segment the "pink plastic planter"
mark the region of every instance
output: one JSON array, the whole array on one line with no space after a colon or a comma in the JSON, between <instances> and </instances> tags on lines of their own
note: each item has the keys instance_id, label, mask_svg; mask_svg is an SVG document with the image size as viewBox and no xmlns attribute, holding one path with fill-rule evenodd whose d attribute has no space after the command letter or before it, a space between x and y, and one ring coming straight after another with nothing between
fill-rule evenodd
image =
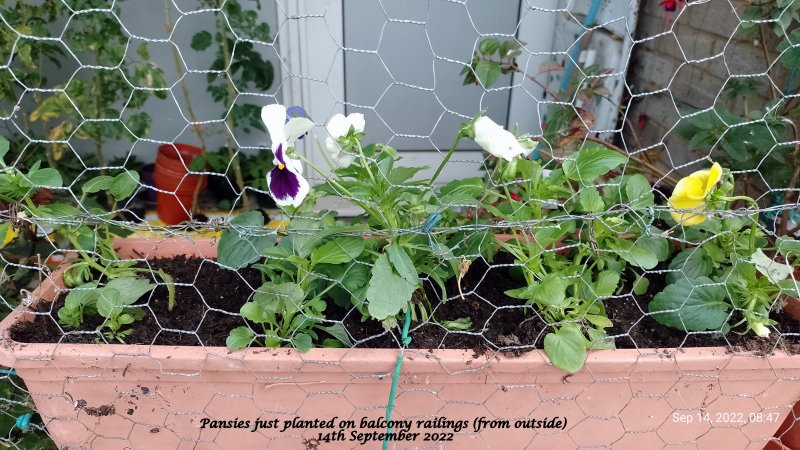
<instances>
[{"instance_id":1,"label":"pink plastic planter","mask_svg":"<svg viewBox=\"0 0 800 450\"><path fill-rule=\"evenodd\" d=\"M373 420L383 417L398 349L314 349L304 355L291 349L251 348L231 353L226 348L129 345L26 344L8 339L9 326L33 316L19 307L0 324L0 364L14 368L24 380L49 431L60 448L127 449L224 449L231 448L322 449L359 447L351 433L384 432L383 428L361 429L362 417ZM800 396L800 359L778 352L769 358L727 353L725 348L599 350L591 353L584 370L570 377L549 365L539 350L511 359L498 354L476 356L469 350L408 350L405 354L393 419L432 420L438 418L468 421L468 426L452 435L452 441L425 442L423 433L415 440L390 443L392 448L422 447L469 448L562 448L607 446L617 449L659 448L672 443L678 448L763 448ZM334 419L337 428L342 420L354 420L355 427L344 430L345 442L315 442L322 429L281 429L201 428L203 420L224 420L275 421ZM214 258L215 241L178 239L158 241L125 239L117 242L121 257L165 257L182 254ZM567 419L564 429L514 428L516 419L553 419ZM62 285L57 271L34 292L39 301L50 301L57 296ZM495 428L474 432L474 420L484 417L488 420L509 419L510 429ZM446 440L453 428L418 429L415 422L411 432L444 432ZM379 448L380 444L372 440L363 448Z\"/></svg>"}]
</instances>

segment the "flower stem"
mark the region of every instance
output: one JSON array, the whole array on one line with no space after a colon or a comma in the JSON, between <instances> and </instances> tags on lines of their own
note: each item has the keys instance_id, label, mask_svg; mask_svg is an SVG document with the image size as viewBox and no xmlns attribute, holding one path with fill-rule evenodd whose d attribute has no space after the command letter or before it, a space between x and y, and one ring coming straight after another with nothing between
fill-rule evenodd
<instances>
[{"instance_id":1,"label":"flower stem","mask_svg":"<svg viewBox=\"0 0 800 450\"><path fill-rule=\"evenodd\" d=\"M463 135L459 132L459 133L456 137L455 141L443 160L440 164L430 181L428 185L432 187L435 181L441 173L447 163L451 157L459 143Z\"/></svg>"},{"instance_id":2,"label":"flower stem","mask_svg":"<svg viewBox=\"0 0 800 450\"><path fill-rule=\"evenodd\" d=\"M757 202L753 199L747 196L734 196L730 197L721 197L721 199L727 202L733 202L739 200L745 201L755 208L756 212L753 214L751 228L750 227L749 246L749 251L751 255L755 252L755 239L756 231L758 220L758 212L759 206Z\"/></svg>"},{"instance_id":3,"label":"flower stem","mask_svg":"<svg viewBox=\"0 0 800 450\"><path fill-rule=\"evenodd\" d=\"M369 205L364 202L359 200L345 188L334 179L329 176L315 165L307 158L303 155L299 153L295 153L295 156L306 164L324 178L326 182L342 193L372 216L376 218L383 216L376 213ZM390 224L387 228L392 228Z\"/></svg>"}]
</instances>

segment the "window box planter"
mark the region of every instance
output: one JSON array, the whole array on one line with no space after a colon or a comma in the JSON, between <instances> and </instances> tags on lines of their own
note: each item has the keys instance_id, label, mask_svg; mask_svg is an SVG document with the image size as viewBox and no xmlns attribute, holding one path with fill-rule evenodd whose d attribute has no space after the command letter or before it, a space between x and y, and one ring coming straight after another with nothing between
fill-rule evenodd
<instances>
[{"instance_id":1,"label":"window box planter","mask_svg":"<svg viewBox=\"0 0 800 450\"><path fill-rule=\"evenodd\" d=\"M406 350L392 419L428 420L440 417L469 423L442 445L449 448L486 448L501 442L504 448L569 448L579 446L626 448L659 448L668 444L687 444L703 448L763 448L787 416L800 395L800 358L777 351L769 358L729 353L725 347L707 348L616 350L593 351L581 372L568 376L548 364L543 352L533 351L516 358L492 354L477 356L470 350ZM0 364L15 368L25 382L50 433L60 448L267 448L317 448L315 438L331 429L261 429L251 433L255 420L285 422L293 419L354 420L355 428L345 430L345 442L319 443L319 448L352 448L351 433L385 432L384 428L360 428L362 417L372 421L383 417L399 349L315 349L303 354L292 349L250 348L234 352L222 347L186 347L106 344L24 344L9 339L10 326L34 317L21 306L0 323ZM186 255L214 258L216 241L183 239L121 239L115 244L121 257L152 258ZM34 293L35 301L53 301L63 286L57 270ZM563 429L536 429L514 427L517 419L546 419L561 418ZM396 443L398 447L425 445L424 432L453 433L453 427L419 429L413 425L411 432L422 432L416 440ZM250 421L250 428L202 428L209 420ZM488 428L474 432L475 419L508 420L510 428ZM378 448L373 440L366 447Z\"/></svg>"}]
</instances>

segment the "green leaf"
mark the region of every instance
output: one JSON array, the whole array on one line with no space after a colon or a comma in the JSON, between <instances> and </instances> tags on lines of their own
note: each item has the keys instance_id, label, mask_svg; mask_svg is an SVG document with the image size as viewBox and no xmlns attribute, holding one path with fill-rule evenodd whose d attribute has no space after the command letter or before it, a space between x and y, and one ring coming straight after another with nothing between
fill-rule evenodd
<instances>
[{"instance_id":1,"label":"green leaf","mask_svg":"<svg viewBox=\"0 0 800 450\"><path fill-rule=\"evenodd\" d=\"M405 250L400 246L395 243L392 243L387 250L389 260L397 273L410 284L416 286L419 282L419 276L416 268Z\"/></svg>"},{"instance_id":2,"label":"green leaf","mask_svg":"<svg viewBox=\"0 0 800 450\"><path fill-rule=\"evenodd\" d=\"M710 275L713 269L713 263L701 246L696 248L687 248L676 255L669 264L669 269L678 272L671 272L667 274L667 283L672 284L679 280L684 279L692 280L700 277L704 277Z\"/></svg>"},{"instance_id":3,"label":"green leaf","mask_svg":"<svg viewBox=\"0 0 800 450\"><path fill-rule=\"evenodd\" d=\"M564 324L558 331L546 335L544 341L544 350L549 359L552 364L562 370L572 373L576 372L583 367L587 354L587 348L589 343L576 324Z\"/></svg>"},{"instance_id":4,"label":"green leaf","mask_svg":"<svg viewBox=\"0 0 800 450\"><path fill-rule=\"evenodd\" d=\"M618 166L627 162L627 158L619 153L601 146L594 144L587 144L579 151L573 154L566 160L562 163L562 168L566 177L573 180L580 181L586 185L590 185L598 178Z\"/></svg>"},{"instance_id":5,"label":"green leaf","mask_svg":"<svg viewBox=\"0 0 800 450\"><path fill-rule=\"evenodd\" d=\"M659 262L667 260L669 258L671 251L671 243L665 238L654 233L652 234L639 237L634 244L638 247L643 248L651 252Z\"/></svg>"},{"instance_id":6,"label":"green leaf","mask_svg":"<svg viewBox=\"0 0 800 450\"><path fill-rule=\"evenodd\" d=\"M534 235L536 243L545 248L559 240L566 234L575 232L576 224L574 220L570 220L557 223L558 224L544 224L538 228Z\"/></svg>"},{"instance_id":7,"label":"green leaf","mask_svg":"<svg viewBox=\"0 0 800 450\"><path fill-rule=\"evenodd\" d=\"M304 353L308 352L313 346L313 342L311 336L305 333L298 333L293 337L292 342L295 347L299 352Z\"/></svg>"},{"instance_id":8,"label":"green leaf","mask_svg":"<svg viewBox=\"0 0 800 450\"><path fill-rule=\"evenodd\" d=\"M302 303L305 298L305 294L301 286L295 283L286 282L278 284L269 282L263 284L254 294L253 300L258 303L263 309L276 311L282 309L284 313L293 313L299 311Z\"/></svg>"},{"instance_id":9,"label":"green leaf","mask_svg":"<svg viewBox=\"0 0 800 450\"><path fill-rule=\"evenodd\" d=\"M566 297L566 286L558 273L551 273L543 277L538 283L531 287L531 291L534 299L540 304L548 306L560 307L564 306L564 301Z\"/></svg>"},{"instance_id":10,"label":"green leaf","mask_svg":"<svg viewBox=\"0 0 800 450\"><path fill-rule=\"evenodd\" d=\"M84 194L90 194L109 189L114 179L113 177L109 176L102 175L93 178L89 180L82 186L82 190Z\"/></svg>"},{"instance_id":11,"label":"green leaf","mask_svg":"<svg viewBox=\"0 0 800 450\"><path fill-rule=\"evenodd\" d=\"M231 350L236 350L247 347L252 343L255 338L254 332L248 327L244 326L240 326L230 331L229 335L226 339L226 346Z\"/></svg>"},{"instance_id":12,"label":"green leaf","mask_svg":"<svg viewBox=\"0 0 800 450\"><path fill-rule=\"evenodd\" d=\"M60 219L77 217L80 213L78 209L70 205L59 203L54 203L54 204L38 206L34 212L38 217L45 218Z\"/></svg>"},{"instance_id":13,"label":"green leaf","mask_svg":"<svg viewBox=\"0 0 800 450\"><path fill-rule=\"evenodd\" d=\"M482 194L485 190L485 187L483 181L480 177L471 177L467 178L454 180L439 188L439 196L443 204L451 203L446 200L449 197L466 197L475 198Z\"/></svg>"},{"instance_id":14,"label":"green leaf","mask_svg":"<svg viewBox=\"0 0 800 450\"><path fill-rule=\"evenodd\" d=\"M634 282L632 290L637 295L644 295L647 291L649 287L649 279L641 274L638 274L636 279Z\"/></svg>"},{"instance_id":15,"label":"green leaf","mask_svg":"<svg viewBox=\"0 0 800 450\"><path fill-rule=\"evenodd\" d=\"M629 177L625 184L625 191L628 201L628 206L634 209L644 208L654 205L654 196L652 188L650 184L644 176L640 174L636 174Z\"/></svg>"},{"instance_id":16,"label":"green leaf","mask_svg":"<svg viewBox=\"0 0 800 450\"><path fill-rule=\"evenodd\" d=\"M210 46L212 42L212 38L211 34L207 31L202 31L197 33L193 36L190 44L191 48L197 51L202 51L206 49Z\"/></svg>"},{"instance_id":17,"label":"green leaf","mask_svg":"<svg viewBox=\"0 0 800 450\"><path fill-rule=\"evenodd\" d=\"M475 65L475 73L479 81L480 81L484 88L488 89L496 82L501 72L499 63L482 60Z\"/></svg>"},{"instance_id":18,"label":"green leaf","mask_svg":"<svg viewBox=\"0 0 800 450\"><path fill-rule=\"evenodd\" d=\"M138 187L140 179L139 174L136 172L126 170L126 171L114 177L108 189L117 201L123 200L131 196Z\"/></svg>"},{"instance_id":19,"label":"green leaf","mask_svg":"<svg viewBox=\"0 0 800 450\"><path fill-rule=\"evenodd\" d=\"M585 187L580 190L579 197L581 206L584 212L595 213L603 211L605 207L604 203L597 189L593 187Z\"/></svg>"},{"instance_id":20,"label":"green leaf","mask_svg":"<svg viewBox=\"0 0 800 450\"><path fill-rule=\"evenodd\" d=\"M175 287L174 278L170 275L166 273L163 269L159 268L157 273L162 280L165 284L167 288L168 292L168 311L172 311L175 305L175 295L176 291Z\"/></svg>"},{"instance_id":21,"label":"green leaf","mask_svg":"<svg viewBox=\"0 0 800 450\"><path fill-rule=\"evenodd\" d=\"M495 38L486 38L480 42L479 47L479 51L485 55L489 57L493 55L500 47L502 43L499 39Z\"/></svg>"},{"instance_id":22,"label":"green leaf","mask_svg":"<svg viewBox=\"0 0 800 450\"><path fill-rule=\"evenodd\" d=\"M510 39L505 41L500 45L499 54L500 58L504 58L508 57L515 56L521 47L520 43L514 39Z\"/></svg>"},{"instance_id":23,"label":"green leaf","mask_svg":"<svg viewBox=\"0 0 800 450\"><path fill-rule=\"evenodd\" d=\"M775 246L778 252L787 258L800 256L800 241L784 236L780 236L776 238L776 244Z\"/></svg>"},{"instance_id":24,"label":"green leaf","mask_svg":"<svg viewBox=\"0 0 800 450\"><path fill-rule=\"evenodd\" d=\"M5 162L4 159L5 155L9 152L10 144L8 140L4 136L0 136L0 165L5 166Z\"/></svg>"},{"instance_id":25,"label":"green leaf","mask_svg":"<svg viewBox=\"0 0 800 450\"><path fill-rule=\"evenodd\" d=\"M61 187L63 183L62 178L58 170L51 168L32 170L26 175L26 179L21 184L26 187L45 187L54 188Z\"/></svg>"},{"instance_id":26,"label":"green leaf","mask_svg":"<svg viewBox=\"0 0 800 450\"><path fill-rule=\"evenodd\" d=\"M130 277L121 277L113 279L107 283L104 289L113 289L119 291L121 295L121 299L125 305L130 305L136 302L140 297L154 289L157 286L146 279Z\"/></svg>"},{"instance_id":27,"label":"green leaf","mask_svg":"<svg viewBox=\"0 0 800 450\"><path fill-rule=\"evenodd\" d=\"M240 214L230 221L231 226L223 231L219 242L217 260L220 265L230 268L238 269L257 260L264 250L274 246L277 236L264 228L264 219L262 213L258 211L249 211Z\"/></svg>"},{"instance_id":28,"label":"green leaf","mask_svg":"<svg viewBox=\"0 0 800 450\"><path fill-rule=\"evenodd\" d=\"M270 317L258 303L250 301L244 304L240 309L240 313L242 317L255 323L269 323Z\"/></svg>"},{"instance_id":29,"label":"green leaf","mask_svg":"<svg viewBox=\"0 0 800 450\"><path fill-rule=\"evenodd\" d=\"M725 301L727 293L724 286L717 284L707 277L698 277L691 280L683 279L671 284L655 296L649 305L649 310L655 320L663 325L686 331L695 331L718 330L725 324L731 305Z\"/></svg>"},{"instance_id":30,"label":"green leaf","mask_svg":"<svg viewBox=\"0 0 800 450\"><path fill-rule=\"evenodd\" d=\"M313 264L339 264L349 262L358 257L363 251L365 247L365 239L359 236L347 236L340 237L328 242L312 251L311 260Z\"/></svg>"},{"instance_id":31,"label":"green leaf","mask_svg":"<svg viewBox=\"0 0 800 450\"><path fill-rule=\"evenodd\" d=\"M418 172L426 169L428 167L407 167L399 166L392 169L386 176L387 181L393 186L397 186L402 184L413 177Z\"/></svg>"},{"instance_id":32,"label":"green leaf","mask_svg":"<svg viewBox=\"0 0 800 450\"><path fill-rule=\"evenodd\" d=\"M793 278L788 278L777 283L781 290L781 293L790 296L794 298L800 298L800 283Z\"/></svg>"},{"instance_id":33,"label":"green leaf","mask_svg":"<svg viewBox=\"0 0 800 450\"><path fill-rule=\"evenodd\" d=\"M416 283L412 284L402 277L394 273L389 258L386 254L380 254L377 259L373 268L371 277L367 291L368 309L369 315L376 319L383 320L397 314L408 304L416 287Z\"/></svg>"},{"instance_id":34,"label":"green leaf","mask_svg":"<svg viewBox=\"0 0 800 450\"><path fill-rule=\"evenodd\" d=\"M613 326L613 324L606 316L594 314L586 314L584 317L587 321L593 325L598 328L609 328Z\"/></svg>"},{"instance_id":35,"label":"green leaf","mask_svg":"<svg viewBox=\"0 0 800 450\"><path fill-rule=\"evenodd\" d=\"M96 302L98 314L106 318L112 318L122 312L123 308L125 305L121 293L115 289L106 288L96 290L98 296Z\"/></svg>"},{"instance_id":36,"label":"green leaf","mask_svg":"<svg viewBox=\"0 0 800 450\"><path fill-rule=\"evenodd\" d=\"M320 326L319 329L325 331L347 347L353 347L353 344L348 333L344 327L342 323L336 323L330 326Z\"/></svg>"},{"instance_id":37,"label":"green leaf","mask_svg":"<svg viewBox=\"0 0 800 450\"><path fill-rule=\"evenodd\" d=\"M792 267L785 263L780 263L766 256L760 248L758 247L751 257L750 262L753 263L759 272L764 275L774 284L776 284L785 279L794 272Z\"/></svg>"},{"instance_id":38,"label":"green leaf","mask_svg":"<svg viewBox=\"0 0 800 450\"><path fill-rule=\"evenodd\" d=\"M646 244L633 243L626 240L613 238L606 241L608 248L632 265L648 270L655 268L658 263L658 257L648 248Z\"/></svg>"},{"instance_id":39,"label":"green leaf","mask_svg":"<svg viewBox=\"0 0 800 450\"><path fill-rule=\"evenodd\" d=\"M611 270L606 270L599 273L595 282L594 283L594 293L599 297L607 297L613 295L616 290L619 283L620 277L618 272Z\"/></svg>"},{"instance_id":40,"label":"green leaf","mask_svg":"<svg viewBox=\"0 0 800 450\"><path fill-rule=\"evenodd\" d=\"M615 343L614 339L610 337L602 330L590 327L586 329L590 342L589 350L615 349Z\"/></svg>"}]
</instances>

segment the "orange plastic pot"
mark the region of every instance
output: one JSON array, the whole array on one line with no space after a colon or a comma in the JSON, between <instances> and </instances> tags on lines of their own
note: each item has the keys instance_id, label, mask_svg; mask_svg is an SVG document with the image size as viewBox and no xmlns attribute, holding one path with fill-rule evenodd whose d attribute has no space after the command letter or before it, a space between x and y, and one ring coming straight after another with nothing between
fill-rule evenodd
<instances>
[{"instance_id":1,"label":"orange plastic pot","mask_svg":"<svg viewBox=\"0 0 800 450\"><path fill-rule=\"evenodd\" d=\"M292 349L245 348L234 353L223 347L107 344L23 343L11 339L11 329L17 322L34 320L35 312L21 304L0 323L0 365L14 368L27 387L39 415L59 448L123 449L242 448L333 449L380 448L380 440L361 445L350 439L352 433L385 433L385 427L361 424L384 416L399 349L314 348L304 354ZM540 349L515 357L492 352L480 356L470 349L406 349L392 418L414 420L410 431L420 433L415 439L389 442L391 449L425 445L424 433L445 433L437 448L453 449L601 447L619 449L664 448L758 448L776 444L775 429L788 417L793 418L792 407L800 396L800 358L777 349L768 358L751 352L728 352L728 347L592 350L582 371L569 376L550 365ZM118 239L113 246L121 258L153 259L180 255L214 259L219 241L184 237L171 239ZM282 424L294 420L335 420L337 429L345 424L346 439L342 441L318 441L333 429L312 424L302 428L211 428L202 421L277 420ZM47 276L32 295L36 302L49 302L66 294L61 268ZM517 422L557 418L563 420L563 428L526 428ZM438 418L468 422L456 432L452 425L419 425L417 419L434 421ZM479 418L510 421L510 427L473 428ZM779 435L784 444L793 442L789 430Z\"/></svg>"},{"instance_id":2,"label":"orange plastic pot","mask_svg":"<svg viewBox=\"0 0 800 450\"><path fill-rule=\"evenodd\" d=\"M176 143L159 145L153 177L156 187L159 191L156 197L158 215L160 220L168 225L177 224L190 219L193 203L194 192L200 184L200 192L207 186L207 176L190 174L188 168L192 161L202 153L202 149L191 145Z\"/></svg>"}]
</instances>

